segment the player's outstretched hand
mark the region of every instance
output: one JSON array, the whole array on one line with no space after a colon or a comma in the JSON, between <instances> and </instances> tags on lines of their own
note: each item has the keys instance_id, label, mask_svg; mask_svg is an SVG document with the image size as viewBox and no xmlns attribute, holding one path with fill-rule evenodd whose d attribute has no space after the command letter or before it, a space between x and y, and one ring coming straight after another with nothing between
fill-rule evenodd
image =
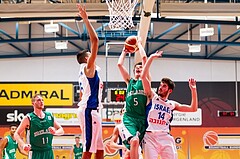
<instances>
[{"instance_id":1,"label":"player's outstretched hand","mask_svg":"<svg viewBox=\"0 0 240 159\"><path fill-rule=\"evenodd\" d=\"M50 133L54 135L56 133L56 129L53 127L49 127L48 129Z\"/></svg>"},{"instance_id":2,"label":"player's outstretched hand","mask_svg":"<svg viewBox=\"0 0 240 159\"><path fill-rule=\"evenodd\" d=\"M122 51L122 53L127 54L128 53L132 53L130 52L124 47Z\"/></svg>"},{"instance_id":3,"label":"player's outstretched hand","mask_svg":"<svg viewBox=\"0 0 240 159\"><path fill-rule=\"evenodd\" d=\"M85 6L83 6L79 4L77 4L77 7L79 11L77 14L79 16L84 20L84 19L88 19L88 16L86 12Z\"/></svg>"},{"instance_id":4,"label":"player's outstretched hand","mask_svg":"<svg viewBox=\"0 0 240 159\"><path fill-rule=\"evenodd\" d=\"M155 53L151 54L151 57L155 58L163 56L162 55L163 51L156 51Z\"/></svg>"},{"instance_id":5,"label":"player's outstretched hand","mask_svg":"<svg viewBox=\"0 0 240 159\"><path fill-rule=\"evenodd\" d=\"M189 86L191 90L196 89L196 80L194 78L190 78L189 81Z\"/></svg>"}]
</instances>

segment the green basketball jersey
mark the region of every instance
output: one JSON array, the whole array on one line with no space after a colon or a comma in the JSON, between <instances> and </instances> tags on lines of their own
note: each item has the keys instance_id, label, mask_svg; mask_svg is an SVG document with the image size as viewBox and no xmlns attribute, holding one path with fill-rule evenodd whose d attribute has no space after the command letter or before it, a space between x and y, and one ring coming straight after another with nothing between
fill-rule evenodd
<instances>
[{"instance_id":1,"label":"green basketball jersey","mask_svg":"<svg viewBox=\"0 0 240 159\"><path fill-rule=\"evenodd\" d=\"M31 150L34 151L42 151L51 150L52 148L52 144L53 136L48 130L49 127L53 127L54 125L54 119L51 113L47 112L43 112L45 113L45 117L42 119L38 117L35 113L32 112L27 114L29 118L30 122L30 127L27 133L27 138L29 142L31 145Z\"/></svg>"},{"instance_id":2,"label":"green basketball jersey","mask_svg":"<svg viewBox=\"0 0 240 159\"><path fill-rule=\"evenodd\" d=\"M80 146L78 148L75 144L73 149L74 155L74 159L81 159L82 158L83 148L82 144L80 142Z\"/></svg>"},{"instance_id":3,"label":"green basketball jersey","mask_svg":"<svg viewBox=\"0 0 240 159\"><path fill-rule=\"evenodd\" d=\"M4 155L3 159L16 159L16 150L18 146L16 141L12 139L13 138L9 135L7 136L6 137L8 141L6 148L4 150Z\"/></svg>"},{"instance_id":4,"label":"green basketball jersey","mask_svg":"<svg viewBox=\"0 0 240 159\"><path fill-rule=\"evenodd\" d=\"M146 95L144 93L143 85L141 80L138 80L130 79L127 89L126 100L126 114L133 117L138 118L140 118L145 119L146 117L145 111L146 107L147 99Z\"/></svg>"}]
</instances>

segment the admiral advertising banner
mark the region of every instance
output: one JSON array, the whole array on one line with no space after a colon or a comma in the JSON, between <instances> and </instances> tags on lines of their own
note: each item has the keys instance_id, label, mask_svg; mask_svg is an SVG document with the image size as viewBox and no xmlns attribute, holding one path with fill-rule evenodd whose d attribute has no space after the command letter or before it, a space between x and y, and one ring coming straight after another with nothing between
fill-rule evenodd
<instances>
[{"instance_id":1,"label":"admiral advertising banner","mask_svg":"<svg viewBox=\"0 0 240 159\"><path fill-rule=\"evenodd\" d=\"M30 106L31 104L31 98L36 94L40 94L43 96L44 100L45 106L63 106L72 105L73 103L73 85L71 84L55 83L23 83L15 84L9 83L7 84L0 84L0 106Z\"/></svg>"}]
</instances>

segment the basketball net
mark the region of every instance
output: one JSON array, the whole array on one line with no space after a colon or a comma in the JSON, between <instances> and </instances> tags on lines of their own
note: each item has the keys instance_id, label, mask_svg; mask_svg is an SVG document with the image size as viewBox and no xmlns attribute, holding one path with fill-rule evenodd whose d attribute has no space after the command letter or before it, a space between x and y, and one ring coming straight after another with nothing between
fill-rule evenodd
<instances>
[{"instance_id":1,"label":"basketball net","mask_svg":"<svg viewBox=\"0 0 240 159\"><path fill-rule=\"evenodd\" d=\"M109 28L112 30L123 30L125 29L134 27L134 25L132 19L134 9L137 4L138 0L106 0L106 4L107 3L110 16Z\"/></svg>"}]
</instances>

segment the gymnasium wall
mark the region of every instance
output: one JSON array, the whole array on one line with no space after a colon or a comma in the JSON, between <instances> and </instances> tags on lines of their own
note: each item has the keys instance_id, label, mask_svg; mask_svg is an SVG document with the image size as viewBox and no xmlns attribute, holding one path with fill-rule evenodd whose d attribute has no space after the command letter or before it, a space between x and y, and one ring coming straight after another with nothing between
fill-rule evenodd
<instances>
[{"instance_id":1,"label":"gymnasium wall","mask_svg":"<svg viewBox=\"0 0 240 159\"><path fill-rule=\"evenodd\" d=\"M72 81L70 82L77 81L78 77L78 66L75 56L64 56L60 57L44 57L24 58L20 58L0 59L0 82L8 81L24 81L65 81L63 82ZM205 81L209 82L220 81L231 81L240 80L240 61L211 60L200 60L164 58L162 58L154 61L151 68L152 80L157 82L162 76L167 76L171 78L175 81L187 81L188 77L193 77L197 79L197 81ZM114 57L106 59L105 56L98 56L97 60L97 64L102 68L100 75L104 81L122 81L122 79L117 68L117 63L118 57ZM129 61L127 58L125 62L127 69L129 65ZM130 65L133 65L133 61L130 59Z\"/></svg>"}]
</instances>

